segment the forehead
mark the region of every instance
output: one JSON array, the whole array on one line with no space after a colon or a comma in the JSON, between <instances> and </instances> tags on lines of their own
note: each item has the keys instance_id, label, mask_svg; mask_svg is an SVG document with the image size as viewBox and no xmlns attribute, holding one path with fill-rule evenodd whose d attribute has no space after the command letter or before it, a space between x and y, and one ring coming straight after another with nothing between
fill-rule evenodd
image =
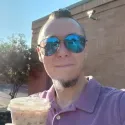
<instances>
[{"instance_id":1,"label":"forehead","mask_svg":"<svg viewBox=\"0 0 125 125\"><path fill-rule=\"evenodd\" d=\"M41 31L39 35L39 39L43 39L42 38L54 35L62 37L72 33L76 33L80 35L84 35L83 34L82 30L80 26L75 20L67 18L58 18L60 19L56 19L48 21L44 26Z\"/></svg>"}]
</instances>

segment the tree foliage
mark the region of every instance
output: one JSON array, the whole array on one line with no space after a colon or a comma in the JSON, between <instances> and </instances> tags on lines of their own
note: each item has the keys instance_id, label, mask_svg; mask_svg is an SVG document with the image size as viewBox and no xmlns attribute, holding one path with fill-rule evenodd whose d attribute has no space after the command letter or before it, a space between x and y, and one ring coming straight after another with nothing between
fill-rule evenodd
<instances>
[{"instance_id":1,"label":"tree foliage","mask_svg":"<svg viewBox=\"0 0 125 125\"><path fill-rule=\"evenodd\" d=\"M18 90L21 85L27 83L28 78L29 74L29 72L32 66L34 66L39 63L38 58L36 54L36 52L32 47L32 49L27 46L26 44L26 40L24 35L23 34L19 34L17 35L13 35L10 37L9 37L7 41L0 41L0 80L4 81L4 82L13 84L13 88L11 94L10 92L11 98L13 98L15 97Z\"/></svg>"}]
</instances>

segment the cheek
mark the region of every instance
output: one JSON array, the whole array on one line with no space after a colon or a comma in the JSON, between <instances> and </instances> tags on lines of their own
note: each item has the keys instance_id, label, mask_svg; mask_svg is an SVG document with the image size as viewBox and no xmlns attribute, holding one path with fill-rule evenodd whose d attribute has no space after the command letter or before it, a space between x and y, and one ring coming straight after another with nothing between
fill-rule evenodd
<instances>
[{"instance_id":1,"label":"cheek","mask_svg":"<svg viewBox=\"0 0 125 125\"><path fill-rule=\"evenodd\" d=\"M53 63L52 65L53 62L51 58L52 57L44 57L43 60L43 64L46 71L47 72L51 72L52 71L52 67Z\"/></svg>"},{"instance_id":2,"label":"cheek","mask_svg":"<svg viewBox=\"0 0 125 125\"><path fill-rule=\"evenodd\" d=\"M80 53L82 54L77 54L75 57L77 62L77 66L80 68L83 67L84 63L84 53Z\"/></svg>"}]
</instances>

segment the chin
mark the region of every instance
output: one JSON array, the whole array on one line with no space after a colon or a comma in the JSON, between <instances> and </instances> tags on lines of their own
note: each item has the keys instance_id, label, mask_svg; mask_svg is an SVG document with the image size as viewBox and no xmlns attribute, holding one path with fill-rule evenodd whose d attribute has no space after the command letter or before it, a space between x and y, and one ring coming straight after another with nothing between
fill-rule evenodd
<instances>
[{"instance_id":1,"label":"chin","mask_svg":"<svg viewBox=\"0 0 125 125\"><path fill-rule=\"evenodd\" d=\"M51 79L59 80L68 81L76 78L79 77L80 73L81 72L76 72L76 70L72 70L68 71L70 70L66 71L60 71L54 70L50 72L47 72L47 73Z\"/></svg>"},{"instance_id":2,"label":"chin","mask_svg":"<svg viewBox=\"0 0 125 125\"><path fill-rule=\"evenodd\" d=\"M52 76L51 79L58 80L58 81L62 81L66 82L74 79L78 77L79 76L75 76L65 75L62 76L61 74L61 76L57 75L56 76Z\"/></svg>"},{"instance_id":3,"label":"chin","mask_svg":"<svg viewBox=\"0 0 125 125\"><path fill-rule=\"evenodd\" d=\"M78 81L78 77L70 79L60 78L53 79L53 82L57 83L61 85L62 85L62 87L66 88L70 88L76 85Z\"/></svg>"},{"instance_id":4,"label":"chin","mask_svg":"<svg viewBox=\"0 0 125 125\"><path fill-rule=\"evenodd\" d=\"M71 80L70 78L60 77L52 77L50 78L55 80L62 81L66 81L64 82Z\"/></svg>"}]
</instances>

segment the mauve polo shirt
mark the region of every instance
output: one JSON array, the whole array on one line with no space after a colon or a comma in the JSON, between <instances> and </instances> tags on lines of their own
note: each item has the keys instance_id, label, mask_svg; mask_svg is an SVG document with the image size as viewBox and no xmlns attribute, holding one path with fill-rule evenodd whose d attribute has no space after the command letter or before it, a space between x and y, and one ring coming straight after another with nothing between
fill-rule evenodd
<instances>
[{"instance_id":1,"label":"mauve polo shirt","mask_svg":"<svg viewBox=\"0 0 125 125\"><path fill-rule=\"evenodd\" d=\"M89 80L89 81L86 86L83 90L78 100L76 100L73 104L66 108L62 110L59 107L56 103L55 100L55 91L53 86L47 91L41 92L35 95L39 96L41 98L46 98L50 100L51 104L51 108L48 114L47 123L46 125L125 125L125 91L122 91L114 88L108 87L104 87L93 78L94 79Z\"/></svg>"}]
</instances>

